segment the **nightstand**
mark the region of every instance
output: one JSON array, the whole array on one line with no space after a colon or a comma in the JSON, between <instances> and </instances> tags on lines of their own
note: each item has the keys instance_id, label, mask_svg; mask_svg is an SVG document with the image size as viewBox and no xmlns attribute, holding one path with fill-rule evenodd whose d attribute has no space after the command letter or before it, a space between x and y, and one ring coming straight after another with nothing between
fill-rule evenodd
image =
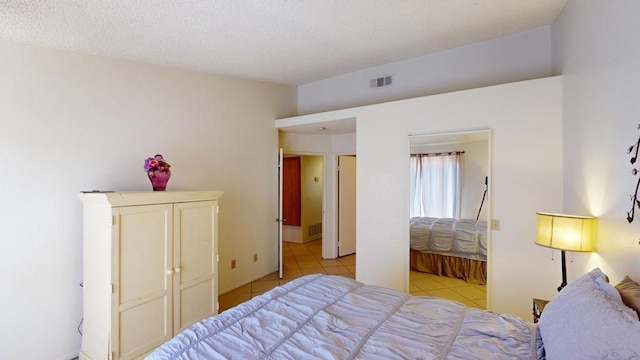
<instances>
[{"instance_id":1,"label":"nightstand","mask_svg":"<svg viewBox=\"0 0 640 360\"><path fill-rule=\"evenodd\" d=\"M541 315L543 311L545 306L550 302L547 300L538 299L534 298L533 301L533 322L536 323L538 322Z\"/></svg>"}]
</instances>

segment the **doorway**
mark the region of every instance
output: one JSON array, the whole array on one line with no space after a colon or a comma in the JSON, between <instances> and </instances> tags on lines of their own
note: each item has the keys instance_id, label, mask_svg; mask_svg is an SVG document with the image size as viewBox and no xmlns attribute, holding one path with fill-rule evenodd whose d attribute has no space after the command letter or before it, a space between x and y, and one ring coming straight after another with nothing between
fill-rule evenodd
<instances>
[{"instance_id":1,"label":"doorway","mask_svg":"<svg viewBox=\"0 0 640 360\"><path fill-rule=\"evenodd\" d=\"M302 244L310 241L322 239L323 232L324 202L324 156L320 155L286 154L283 159L283 241Z\"/></svg>"},{"instance_id":2,"label":"doorway","mask_svg":"<svg viewBox=\"0 0 640 360\"><path fill-rule=\"evenodd\" d=\"M466 302L468 306L486 308L489 258L488 259L490 236L489 222L490 210L490 197L488 193L490 181L490 129L469 131L420 135L410 136L411 171L410 175L412 188L410 218L410 262L409 276L411 293L417 295L428 295L444 297L459 301ZM434 215L431 206L436 206L423 193L440 194L440 190L431 188L451 180L442 180L440 172L444 172L451 178L450 172L455 173L453 183L457 182L454 196L436 199L439 202L452 200L459 211L440 216ZM455 157L457 169L451 167L451 160L444 157ZM432 177L433 173L437 173L439 177ZM444 169L442 164L451 168ZM417 202L423 203L416 207Z\"/></svg>"}]
</instances>

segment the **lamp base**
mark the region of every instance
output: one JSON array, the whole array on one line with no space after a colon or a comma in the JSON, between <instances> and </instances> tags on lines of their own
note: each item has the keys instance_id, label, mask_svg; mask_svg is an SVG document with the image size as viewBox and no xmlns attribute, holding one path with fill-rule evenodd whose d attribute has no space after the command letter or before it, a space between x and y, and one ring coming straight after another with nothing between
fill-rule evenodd
<instances>
[{"instance_id":1,"label":"lamp base","mask_svg":"<svg viewBox=\"0 0 640 360\"><path fill-rule=\"evenodd\" d=\"M562 281L561 285L556 289L559 293L567 284L566 265L566 255L564 250L561 250L561 254L562 272Z\"/></svg>"}]
</instances>

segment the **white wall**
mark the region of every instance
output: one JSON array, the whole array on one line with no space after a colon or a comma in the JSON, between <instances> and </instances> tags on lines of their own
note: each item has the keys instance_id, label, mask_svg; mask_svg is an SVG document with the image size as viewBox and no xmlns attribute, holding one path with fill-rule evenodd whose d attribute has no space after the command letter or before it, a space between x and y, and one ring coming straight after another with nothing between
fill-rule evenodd
<instances>
[{"instance_id":1,"label":"white wall","mask_svg":"<svg viewBox=\"0 0 640 360\"><path fill-rule=\"evenodd\" d=\"M475 219L479 215L479 219L486 219L488 213L486 199L483 205L482 200L486 188L485 179L488 175L488 167L489 161L488 156L489 146L488 141L476 141L463 144L462 148L465 153L464 187L465 191L461 217ZM482 204L482 208L480 214L478 212Z\"/></svg>"},{"instance_id":2,"label":"white wall","mask_svg":"<svg viewBox=\"0 0 640 360\"><path fill-rule=\"evenodd\" d=\"M326 121L353 118L357 121L357 250L356 279L368 283L408 291L409 245L409 135L483 129L490 129L492 133L489 200L491 205L490 218L501 220L501 230L491 232L489 259L488 307L496 311L530 318L531 297L550 298L555 292L555 286L549 286L548 280L560 271L547 265L551 262L546 249L534 244L537 211L559 211L562 206L562 77L551 77L490 87L321 113L276 121L277 125L295 126L315 121Z\"/></svg>"},{"instance_id":3,"label":"white wall","mask_svg":"<svg viewBox=\"0 0 640 360\"><path fill-rule=\"evenodd\" d=\"M171 165L173 174L167 189L217 189L225 192L220 202L220 289L230 288L276 270L277 171L277 131L273 126L273 119L295 113L296 91L289 87L65 52L0 41L0 152L3 168L0 178L0 238L2 243L0 315L0 359L69 359L77 356L81 338L76 329L82 317L82 214L77 192L90 189L128 190L151 189L142 167L144 158L161 152ZM227 266L231 258L238 258L238 268L232 272ZM260 253L260 261L254 264L250 256L255 252Z\"/></svg>"},{"instance_id":4,"label":"white wall","mask_svg":"<svg viewBox=\"0 0 640 360\"><path fill-rule=\"evenodd\" d=\"M493 146L494 159L508 156L518 173L504 169L505 177L492 184L498 193L493 194L494 218L502 218L502 235L505 230L504 214L511 210L527 225L516 230L513 224L506 223L514 238L505 238L493 255L515 256L516 260L502 265L504 292L494 288L494 309L502 308L501 303L509 301L524 318L529 318L530 295L546 298L552 297L560 280L559 252L523 244L523 238L533 243L534 211L555 211L579 214L592 214L599 217L599 240L596 252L591 254L567 253L569 281L595 266L600 266L616 283L626 274L640 278L640 219L629 225L624 218L631 205L629 195L633 193L637 179L630 174L632 168L625 150L638 139L640 76L640 49L637 45L640 24L636 16L640 11L640 4L635 1L570 0L552 26L419 58L394 63L304 85L298 88L299 102L298 107L301 114L373 103L555 74L564 74L562 96L549 95L554 107L562 97L562 148L557 150L556 123L550 139L540 134L547 119L541 117L539 127L529 129L535 136L511 142L511 147L498 143ZM378 127L366 130L372 132L363 139L361 132L364 121L358 121L358 152L363 151L360 142L370 137L378 139L365 146L375 148L378 143L386 144L382 134L399 121L396 113L377 123ZM388 89L368 90L369 78L390 73L402 80L411 75L416 83L402 82ZM550 141L555 150L547 154L553 162L544 166L527 168L530 158L539 166L542 160L535 150ZM381 172L375 191L397 193L396 184ZM357 108L337 112L335 119L356 116ZM501 126L494 129L494 140L512 135ZM525 210L520 207L521 201L533 202L535 194L540 195L536 205ZM523 250L535 255L536 261L518 261ZM525 278L518 272L506 278L511 269L528 269ZM366 266L357 273L373 280L378 274L368 275ZM373 265L383 250L372 249ZM531 182L529 178L545 180L545 186ZM462 121L457 118L454 124L441 126L449 130ZM524 128L514 123L515 133L523 133ZM500 194L504 202L501 206L494 198ZM396 162L385 162L386 167L396 168ZM389 212L388 205L380 205L381 212ZM559 153L563 157L561 170L557 161ZM539 192L547 185L551 187L551 192ZM369 164L370 172L375 172L375 164ZM392 266L391 274L401 266ZM526 117L534 124L533 115Z\"/></svg>"},{"instance_id":5,"label":"white wall","mask_svg":"<svg viewBox=\"0 0 640 360\"><path fill-rule=\"evenodd\" d=\"M548 294L545 287L546 273L535 270L548 260L545 249L534 244L535 228L535 212L541 209L560 209L562 194L562 160L560 156L562 148L561 90L562 78L555 77L375 105L362 110L357 117L358 191L356 278L366 283L373 283L405 290L408 283L409 236L408 231L409 205L409 143L408 134L484 128L492 128L491 185L489 192L492 209L491 218L501 220L501 231L492 231L489 258L489 308L527 318L530 312L531 298L539 293Z\"/></svg>"},{"instance_id":6,"label":"white wall","mask_svg":"<svg viewBox=\"0 0 640 360\"><path fill-rule=\"evenodd\" d=\"M351 73L298 86L298 114L306 114L408 98L475 88L549 76L551 67L550 50L550 30L548 26L516 34L410 59L365 69ZM369 83L371 79L390 74L394 75L394 85L385 88L369 89Z\"/></svg>"},{"instance_id":7,"label":"white wall","mask_svg":"<svg viewBox=\"0 0 640 360\"><path fill-rule=\"evenodd\" d=\"M569 265L569 280L595 266L600 266L614 284L621 280L627 274L638 281L640 277L640 213L636 207L636 220L630 224L624 218L632 206L629 196L634 193L638 177L631 174L632 166L629 161L631 156L626 154L627 148L636 142L640 133L637 129L640 118L640 49L638 45L640 2L636 1L570 0L552 26L554 72L564 74L564 210L569 213L592 214L599 218L599 238L596 252L589 256L567 255L576 262Z\"/></svg>"}]
</instances>

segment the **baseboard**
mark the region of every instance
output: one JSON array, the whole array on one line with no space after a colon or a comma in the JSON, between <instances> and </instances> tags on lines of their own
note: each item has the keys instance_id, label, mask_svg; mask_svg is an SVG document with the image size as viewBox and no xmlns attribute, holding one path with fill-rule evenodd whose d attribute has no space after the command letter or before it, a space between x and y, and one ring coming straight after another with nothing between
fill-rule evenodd
<instances>
[{"instance_id":1,"label":"baseboard","mask_svg":"<svg viewBox=\"0 0 640 360\"><path fill-rule=\"evenodd\" d=\"M73 353L70 353L67 355L61 357L57 360L75 360L79 359L79 350Z\"/></svg>"},{"instance_id":2,"label":"baseboard","mask_svg":"<svg viewBox=\"0 0 640 360\"><path fill-rule=\"evenodd\" d=\"M267 273L256 277L242 284L237 286L230 289L219 290L218 292L218 296L225 294L234 290L240 287L244 286L262 278L275 272L279 270L277 269L274 270Z\"/></svg>"}]
</instances>

